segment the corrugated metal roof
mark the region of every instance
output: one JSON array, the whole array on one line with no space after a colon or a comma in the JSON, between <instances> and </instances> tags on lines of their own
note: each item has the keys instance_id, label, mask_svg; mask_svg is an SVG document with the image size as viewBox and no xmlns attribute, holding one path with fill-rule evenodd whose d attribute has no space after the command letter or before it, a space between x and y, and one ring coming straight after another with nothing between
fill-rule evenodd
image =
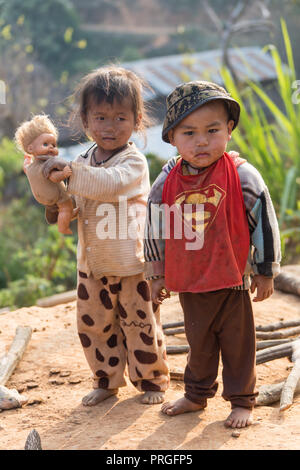
<instances>
[{"instance_id":1,"label":"corrugated metal roof","mask_svg":"<svg viewBox=\"0 0 300 470\"><path fill-rule=\"evenodd\" d=\"M153 90L154 93L147 91L144 98L149 101L159 95L166 96L179 84L186 81L197 80L207 80L222 84L222 79L220 75L221 59L221 49L182 55L175 55L153 58L130 62L122 64L126 68L130 69L147 81ZM241 80L250 79L256 82L268 80L272 80L276 78L276 71L271 55L265 52L260 47L245 47L243 48L233 48L229 49L228 54L237 76Z\"/></svg>"}]
</instances>

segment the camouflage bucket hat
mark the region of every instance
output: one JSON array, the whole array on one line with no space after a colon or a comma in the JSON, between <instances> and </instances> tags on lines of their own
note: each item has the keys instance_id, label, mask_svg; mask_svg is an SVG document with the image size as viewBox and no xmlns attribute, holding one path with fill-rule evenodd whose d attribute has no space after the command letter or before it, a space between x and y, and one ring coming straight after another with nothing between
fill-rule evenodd
<instances>
[{"instance_id":1,"label":"camouflage bucket hat","mask_svg":"<svg viewBox=\"0 0 300 470\"><path fill-rule=\"evenodd\" d=\"M169 94L166 100L167 108L166 116L163 125L162 138L165 142L170 143L168 136L168 132L178 124L183 119L196 109L210 101L217 100L223 100L228 104L229 118L234 121L233 130L237 125L239 120L240 110L240 104L230 96L223 87L211 82L203 81L193 81L182 84L176 87L174 91Z\"/></svg>"}]
</instances>

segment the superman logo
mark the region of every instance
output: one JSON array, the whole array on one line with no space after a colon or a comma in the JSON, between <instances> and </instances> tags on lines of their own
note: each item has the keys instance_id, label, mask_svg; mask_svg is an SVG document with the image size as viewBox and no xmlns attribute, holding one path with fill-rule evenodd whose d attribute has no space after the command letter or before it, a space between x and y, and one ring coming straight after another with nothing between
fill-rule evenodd
<instances>
[{"instance_id":1,"label":"superman logo","mask_svg":"<svg viewBox=\"0 0 300 470\"><path fill-rule=\"evenodd\" d=\"M175 204L181 212L184 222L192 227L193 231L200 232L207 231L214 221L216 217L222 202L226 195L226 192L215 184L209 184L207 187L190 191L186 191L178 195L175 200Z\"/></svg>"}]
</instances>

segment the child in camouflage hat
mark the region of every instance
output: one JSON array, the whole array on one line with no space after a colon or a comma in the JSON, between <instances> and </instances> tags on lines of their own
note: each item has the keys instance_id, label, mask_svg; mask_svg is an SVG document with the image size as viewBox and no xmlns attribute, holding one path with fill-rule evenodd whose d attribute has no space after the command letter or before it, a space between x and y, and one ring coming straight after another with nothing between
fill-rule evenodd
<instances>
[{"instance_id":1,"label":"child in camouflage hat","mask_svg":"<svg viewBox=\"0 0 300 470\"><path fill-rule=\"evenodd\" d=\"M280 253L280 239L277 221L268 190L260 174L254 167L235 152L227 153L226 146L239 120L240 106L223 88L213 83L197 81L178 86L167 98L167 111L162 134L163 140L175 146L180 156L169 160L154 183L149 196L145 240L146 277L151 281L153 302L159 304L168 296L170 291L177 292L184 312L185 330L190 349L184 376L185 390L184 397L164 404L161 411L170 416L206 408L207 399L214 396L218 388L217 379L220 351L223 364L223 398L231 402L232 411L225 422L226 426L238 428L251 424L251 413L255 404L256 352L255 329L250 294L256 291L255 302L267 299L273 292L273 278L279 273ZM175 236L179 221L184 228L188 225L196 243L190 244L191 237L181 232L181 237ZM167 210L163 212L164 230L162 236L158 226L162 202L165 208L173 208L174 218Z\"/></svg>"}]
</instances>

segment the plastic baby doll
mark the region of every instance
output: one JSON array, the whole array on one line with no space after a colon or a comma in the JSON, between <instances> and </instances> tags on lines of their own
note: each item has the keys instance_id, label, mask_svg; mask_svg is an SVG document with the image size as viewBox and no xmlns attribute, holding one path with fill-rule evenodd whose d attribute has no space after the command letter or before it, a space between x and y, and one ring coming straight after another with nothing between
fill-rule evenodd
<instances>
[{"instance_id":1,"label":"plastic baby doll","mask_svg":"<svg viewBox=\"0 0 300 470\"><path fill-rule=\"evenodd\" d=\"M57 221L59 231L63 234L73 234L69 227L70 222L76 215L79 209L74 209L71 197L68 194L63 180L69 177L72 173L71 168L65 160L57 157L58 153L57 144L58 132L51 120L45 115L36 115L29 121L22 123L16 131L15 138L18 147L25 153L24 158L24 169L30 184L33 195L37 201L45 206L52 206L56 204L59 210ZM48 171L47 167L54 157L60 163L59 167L63 170L56 170Z\"/></svg>"}]
</instances>

